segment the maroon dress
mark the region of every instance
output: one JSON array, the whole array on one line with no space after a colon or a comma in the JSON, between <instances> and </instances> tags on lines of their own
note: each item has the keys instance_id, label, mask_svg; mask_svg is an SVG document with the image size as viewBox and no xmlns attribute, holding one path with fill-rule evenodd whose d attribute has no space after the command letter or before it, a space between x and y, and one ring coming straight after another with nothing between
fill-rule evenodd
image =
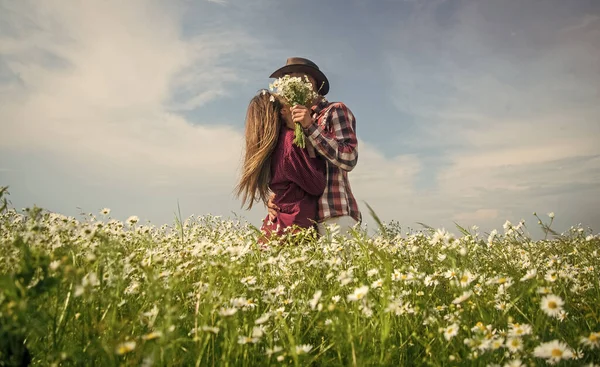
<instances>
[{"instance_id":1,"label":"maroon dress","mask_svg":"<svg viewBox=\"0 0 600 367\"><path fill-rule=\"evenodd\" d=\"M318 200L324 191L326 183L325 168L325 162L320 158L310 158L306 149L300 148L293 143L294 137L294 131L286 127L282 127L277 144L271 159L271 180L269 186L271 190L275 195L274 202L280 209L276 218L272 222L267 215L263 223L262 230L268 238L275 234L281 235L285 228L295 225L304 228L312 227L317 216L318 206Z\"/></svg>"}]
</instances>

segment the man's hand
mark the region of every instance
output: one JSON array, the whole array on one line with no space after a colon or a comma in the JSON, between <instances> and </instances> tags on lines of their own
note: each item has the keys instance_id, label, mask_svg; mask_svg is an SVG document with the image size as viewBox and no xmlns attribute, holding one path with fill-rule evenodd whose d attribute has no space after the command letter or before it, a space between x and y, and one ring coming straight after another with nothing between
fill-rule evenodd
<instances>
[{"instance_id":1,"label":"man's hand","mask_svg":"<svg viewBox=\"0 0 600 367\"><path fill-rule=\"evenodd\" d=\"M273 203L274 197L275 199L275 194L273 193L272 192L267 202L269 220L273 221L276 217L278 212L280 209L278 206Z\"/></svg>"},{"instance_id":2,"label":"man's hand","mask_svg":"<svg viewBox=\"0 0 600 367\"><path fill-rule=\"evenodd\" d=\"M311 110L301 105L297 105L292 107L291 106L292 121L297 122L301 124L304 129L308 128L313 122L311 115Z\"/></svg>"}]
</instances>

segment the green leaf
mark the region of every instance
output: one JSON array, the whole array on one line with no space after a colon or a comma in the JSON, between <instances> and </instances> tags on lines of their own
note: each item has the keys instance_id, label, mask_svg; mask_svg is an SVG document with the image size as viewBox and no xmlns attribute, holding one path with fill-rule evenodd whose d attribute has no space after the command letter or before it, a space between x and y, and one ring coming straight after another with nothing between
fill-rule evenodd
<instances>
[{"instance_id":1,"label":"green leaf","mask_svg":"<svg viewBox=\"0 0 600 367\"><path fill-rule=\"evenodd\" d=\"M370 214L373 218L377 224L382 235L386 238L388 237L386 228L380 219L370 205L365 201L364 202L368 209Z\"/></svg>"},{"instance_id":2,"label":"green leaf","mask_svg":"<svg viewBox=\"0 0 600 367\"><path fill-rule=\"evenodd\" d=\"M469 236L470 234L467 230L458 224L459 223L454 222L454 223L460 232L465 236Z\"/></svg>"}]
</instances>

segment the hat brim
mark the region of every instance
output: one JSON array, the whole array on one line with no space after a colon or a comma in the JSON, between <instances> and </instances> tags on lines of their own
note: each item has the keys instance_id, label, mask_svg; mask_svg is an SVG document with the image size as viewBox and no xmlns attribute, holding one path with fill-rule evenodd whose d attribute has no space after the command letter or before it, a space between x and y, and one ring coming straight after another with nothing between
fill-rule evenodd
<instances>
[{"instance_id":1,"label":"hat brim","mask_svg":"<svg viewBox=\"0 0 600 367\"><path fill-rule=\"evenodd\" d=\"M292 73L304 73L311 76L316 80L317 84L317 89L321 89L317 92L324 97L329 91L329 83L327 77L319 70L313 67L306 65L287 65L280 68L271 74L269 78L279 78L285 75Z\"/></svg>"}]
</instances>

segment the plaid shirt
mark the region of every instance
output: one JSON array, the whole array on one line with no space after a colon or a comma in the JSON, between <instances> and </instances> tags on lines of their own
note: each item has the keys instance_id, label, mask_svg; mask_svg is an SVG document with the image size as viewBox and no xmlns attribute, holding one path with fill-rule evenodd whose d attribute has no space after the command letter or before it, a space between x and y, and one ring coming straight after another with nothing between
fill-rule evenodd
<instances>
[{"instance_id":1,"label":"plaid shirt","mask_svg":"<svg viewBox=\"0 0 600 367\"><path fill-rule=\"evenodd\" d=\"M350 216L360 222L362 217L355 199L352 193L348 178L348 174L356 165L358 158L355 117L347 106L339 102L329 102L323 99L318 105L314 106L312 115L314 123L306 129L305 133L312 145L307 143L307 147L316 149L326 160L326 172L327 184L324 192L319 200L317 221L321 221L338 216Z\"/></svg>"}]
</instances>

